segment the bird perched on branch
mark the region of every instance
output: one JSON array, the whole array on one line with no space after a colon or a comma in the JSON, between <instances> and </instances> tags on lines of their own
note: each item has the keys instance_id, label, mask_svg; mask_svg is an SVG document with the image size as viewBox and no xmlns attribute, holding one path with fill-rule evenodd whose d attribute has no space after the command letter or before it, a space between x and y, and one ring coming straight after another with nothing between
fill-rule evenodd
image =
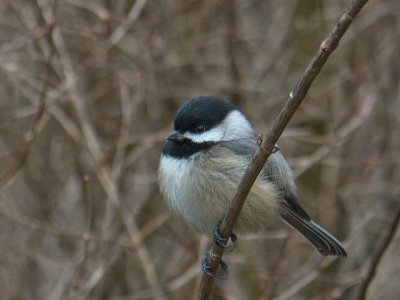
<instances>
[{"instance_id":1,"label":"bird perched on branch","mask_svg":"<svg viewBox=\"0 0 400 300\"><path fill-rule=\"evenodd\" d=\"M159 185L161 191L171 209L204 235L214 232L214 240L221 245L227 244L219 234L218 227L229 207L242 177L259 145L256 132L246 116L234 105L214 97L197 97L184 103L178 111L174 123L174 130L167 138L163 148L159 166ZM302 234L321 255L347 256L346 252L338 240L326 230L312 220L300 205L291 169L280 152L275 152L270 156L254 184L243 207L234 229L235 233L252 233L266 228L280 219ZM203 271L210 273L206 260L203 260ZM236 234L231 234L231 239L236 242ZM222 263L226 270L226 265Z\"/></svg>"}]
</instances>

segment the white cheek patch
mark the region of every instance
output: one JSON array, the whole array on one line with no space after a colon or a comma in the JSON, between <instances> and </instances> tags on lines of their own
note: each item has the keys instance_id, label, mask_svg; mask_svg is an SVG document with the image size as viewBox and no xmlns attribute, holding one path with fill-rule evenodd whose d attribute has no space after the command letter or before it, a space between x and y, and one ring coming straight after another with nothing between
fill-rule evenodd
<instances>
[{"instance_id":1,"label":"white cheek patch","mask_svg":"<svg viewBox=\"0 0 400 300\"><path fill-rule=\"evenodd\" d=\"M221 141L224 135L224 130L221 125L218 126L213 128L205 132L199 134L187 132L184 133L184 136L188 138L197 143L208 142L216 142Z\"/></svg>"},{"instance_id":2,"label":"white cheek patch","mask_svg":"<svg viewBox=\"0 0 400 300\"><path fill-rule=\"evenodd\" d=\"M224 128L224 134L222 138L224 140L233 140L237 139L250 138L255 135L255 131L250 123L241 112L237 111L231 111L227 116L222 123L222 125Z\"/></svg>"},{"instance_id":3,"label":"white cheek patch","mask_svg":"<svg viewBox=\"0 0 400 300\"><path fill-rule=\"evenodd\" d=\"M238 139L250 138L254 136L255 132L252 126L248 120L244 116L241 112L237 111L231 111L226 117L221 124L205 132L201 133L196 133L186 132L182 135L197 143L208 142L213 142L226 141Z\"/></svg>"}]
</instances>

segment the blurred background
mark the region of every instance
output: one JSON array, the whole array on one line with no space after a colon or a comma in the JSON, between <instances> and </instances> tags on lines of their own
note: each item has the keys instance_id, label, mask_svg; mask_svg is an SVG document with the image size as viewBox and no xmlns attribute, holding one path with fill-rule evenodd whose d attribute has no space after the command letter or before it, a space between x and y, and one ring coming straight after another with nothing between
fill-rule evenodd
<instances>
[{"instance_id":1,"label":"blurred background","mask_svg":"<svg viewBox=\"0 0 400 300\"><path fill-rule=\"evenodd\" d=\"M265 132L295 86L323 39L335 24L350 1L233 1L60 0L6 1L0 3L0 291L1 299L195 299L200 275L200 259L209 241L172 216L158 191L157 178L158 161L164 138L171 129L175 112L184 101L199 95L213 95L234 102L247 114L259 132ZM374 0L365 6L312 86L305 100L279 141L279 146L296 174L300 197L311 216L343 241L349 254L347 259L322 258L296 233L283 224L266 233L240 237L238 250L223 257L231 269L229 278L214 285L212 299L358 299L360 287L375 266L377 271L367 288L367 299L400 299L400 231L388 240L388 248L382 247L400 207L400 59L400 2L396 0ZM381 259L372 263L379 250L385 250Z\"/></svg>"}]
</instances>

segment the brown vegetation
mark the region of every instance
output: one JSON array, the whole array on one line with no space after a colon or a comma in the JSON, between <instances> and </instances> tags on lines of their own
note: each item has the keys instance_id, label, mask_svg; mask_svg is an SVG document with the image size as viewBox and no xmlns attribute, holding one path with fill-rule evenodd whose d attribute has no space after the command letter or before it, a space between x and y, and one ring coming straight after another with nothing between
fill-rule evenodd
<instances>
[{"instance_id":1,"label":"brown vegetation","mask_svg":"<svg viewBox=\"0 0 400 300\"><path fill-rule=\"evenodd\" d=\"M0 45L0 293L3 299L188 299L196 297L200 268L200 258L208 242L171 215L159 194L157 186L157 164L164 137L170 129L175 111L185 99L200 95L216 95L238 104L261 132L269 126L325 36L347 5L347 1L150 1L19 0L1 2ZM349 255L347 259L320 258L298 234L283 226L257 236L239 237L239 250L224 257L231 270L229 280L216 282L213 299L356 299L365 279L373 271L366 295L368 299L398 299L400 232L390 229L400 204L400 59L400 3L376 0L368 4L353 24L313 85L307 97L279 141L279 146L296 173L300 196L311 216L345 242ZM386 242L388 247L379 255Z\"/></svg>"}]
</instances>

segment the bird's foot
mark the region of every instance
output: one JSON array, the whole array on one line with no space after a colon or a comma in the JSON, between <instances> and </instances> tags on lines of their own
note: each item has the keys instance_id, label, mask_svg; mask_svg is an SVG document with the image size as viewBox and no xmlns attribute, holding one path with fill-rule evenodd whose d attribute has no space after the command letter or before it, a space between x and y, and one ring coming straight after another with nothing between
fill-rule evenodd
<instances>
[{"instance_id":1,"label":"bird's foot","mask_svg":"<svg viewBox=\"0 0 400 300\"><path fill-rule=\"evenodd\" d=\"M219 245L225 248L228 252L232 252L237 246L237 236L233 233L231 233L229 238L224 238L221 236L219 228L220 228L218 224L214 230L213 235L213 237L215 242ZM227 244L230 238L232 244L228 246Z\"/></svg>"},{"instance_id":2,"label":"bird's foot","mask_svg":"<svg viewBox=\"0 0 400 300\"><path fill-rule=\"evenodd\" d=\"M228 276L229 272L228 268L226 264L223 260L220 260L220 264L222 272L222 273L220 276L216 271L215 273L212 271L210 266L208 262L208 251L203 255L201 263L201 268L203 272L204 273L211 277L215 277L221 279L226 279Z\"/></svg>"}]
</instances>

